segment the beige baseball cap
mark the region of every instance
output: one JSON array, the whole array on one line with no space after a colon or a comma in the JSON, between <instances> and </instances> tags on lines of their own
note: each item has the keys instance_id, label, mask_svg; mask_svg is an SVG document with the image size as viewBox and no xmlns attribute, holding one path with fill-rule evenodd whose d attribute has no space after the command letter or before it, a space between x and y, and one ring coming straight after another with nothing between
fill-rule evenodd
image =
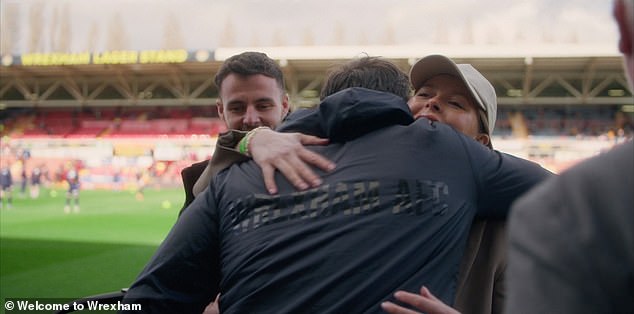
<instances>
[{"instance_id":1,"label":"beige baseball cap","mask_svg":"<svg viewBox=\"0 0 634 314\"><path fill-rule=\"evenodd\" d=\"M497 113L497 99L494 87L483 75L470 64L457 64L450 59L442 55L429 55L417 61L410 70L410 81L415 91L416 91L429 79L437 75L446 74L460 78L469 89L474 98L487 115L488 129L489 135L491 135L495 125Z\"/></svg>"}]
</instances>

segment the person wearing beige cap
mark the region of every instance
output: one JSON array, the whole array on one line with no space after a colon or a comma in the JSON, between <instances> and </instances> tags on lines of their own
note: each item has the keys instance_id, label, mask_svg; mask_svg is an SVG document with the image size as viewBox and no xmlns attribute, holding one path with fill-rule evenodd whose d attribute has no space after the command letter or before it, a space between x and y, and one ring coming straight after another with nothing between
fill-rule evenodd
<instances>
[{"instance_id":1,"label":"person wearing beige cap","mask_svg":"<svg viewBox=\"0 0 634 314\"><path fill-rule=\"evenodd\" d=\"M443 55L430 55L419 60L410 70L410 81L415 91L414 96L407 102L415 118L426 118L431 121L444 123L465 134L484 145L492 149L491 134L495 125L497 109L497 100L494 88L486 78L470 64L458 64ZM465 252L461 263L454 306L458 310L465 313L503 313L505 294L504 278L506 263L506 221L502 220L476 218L471 227ZM456 311L435 298L424 286L420 292L427 300L410 292L399 291L396 295L397 299L406 302L408 298L431 303L435 308L424 307L425 310L436 310L440 313L455 313ZM387 301L383 306L387 313L410 313L404 308Z\"/></svg>"},{"instance_id":2,"label":"person wearing beige cap","mask_svg":"<svg viewBox=\"0 0 634 314\"><path fill-rule=\"evenodd\" d=\"M497 114L497 100L494 88L484 76L470 64L457 64L447 57L442 55L431 55L418 60L410 70L410 81L415 92L414 96L409 100L409 105L415 118L423 116L431 120L445 123L491 148L491 134L494 128Z\"/></svg>"}]
</instances>

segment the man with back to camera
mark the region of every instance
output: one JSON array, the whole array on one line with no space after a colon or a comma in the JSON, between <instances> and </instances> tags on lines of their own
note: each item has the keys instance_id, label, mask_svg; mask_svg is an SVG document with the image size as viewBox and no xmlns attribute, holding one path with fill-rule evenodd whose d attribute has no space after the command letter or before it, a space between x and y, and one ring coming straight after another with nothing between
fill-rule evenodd
<instances>
[{"instance_id":1,"label":"man with back to camera","mask_svg":"<svg viewBox=\"0 0 634 314\"><path fill-rule=\"evenodd\" d=\"M423 118L448 124L457 130L492 149L490 134L495 124L497 103L494 87L474 68L468 64L456 64L447 57L440 55L430 55L419 60L410 71L410 81L416 92L407 102L415 119ZM467 245L460 268L458 279L458 287L454 304L458 310L474 313L502 313L505 295L504 276L506 265L506 222L501 219L485 219L477 218L470 229ZM286 156L278 153L289 150L280 146L289 143L279 140L287 134L273 132L263 129L254 134L249 142L253 157L263 169L267 167L266 162L278 162ZM321 95L326 96L332 92L324 90Z\"/></svg>"},{"instance_id":2,"label":"man with back to camera","mask_svg":"<svg viewBox=\"0 0 634 314\"><path fill-rule=\"evenodd\" d=\"M219 174L212 185L189 206L126 296L127 302L142 303L144 311L200 312L217 292L221 292L221 312L380 312L379 304L398 289L418 287L422 281L440 292L440 298L447 302L453 300L455 277L470 223L476 213L486 216L503 216L513 198L550 174L536 164L492 151L448 126L423 119L414 122L406 102L409 92L407 76L391 63L369 57L352 62L377 62L384 67L368 67L367 73L341 71L332 73L327 82L340 85L342 91L327 97L313 113L301 116L282 125L282 131L299 131L318 136L323 134L339 143L311 148L338 162L337 169L324 175L324 186L297 193L288 182L279 179L280 195L268 195L258 168L253 162L236 165ZM376 89L355 88L343 89L352 85Z\"/></svg>"}]
</instances>

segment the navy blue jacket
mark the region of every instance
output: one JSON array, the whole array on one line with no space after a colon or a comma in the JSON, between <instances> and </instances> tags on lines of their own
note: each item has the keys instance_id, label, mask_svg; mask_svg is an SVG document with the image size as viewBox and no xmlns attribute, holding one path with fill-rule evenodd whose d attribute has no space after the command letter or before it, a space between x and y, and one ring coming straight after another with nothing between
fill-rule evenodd
<instances>
[{"instance_id":1,"label":"navy blue jacket","mask_svg":"<svg viewBox=\"0 0 634 314\"><path fill-rule=\"evenodd\" d=\"M336 170L323 174L324 185L314 189L298 192L281 176L276 178L280 193L272 196L266 192L259 167L253 162L237 164L219 174L210 188L198 196L180 218L157 252L127 294L128 302L142 302L145 311L200 313L216 293L221 292L220 307L222 313L381 313L380 302L391 299L396 290L418 291L421 285L425 285L446 303L453 303L457 275L469 228L475 215L505 217L512 200L549 175L547 171L536 164L491 150L447 126L424 119L413 121L406 103L394 95L353 87L325 99L317 110L299 112L279 129L285 131L299 131L337 139L331 145L311 148L337 163Z\"/></svg>"}]
</instances>

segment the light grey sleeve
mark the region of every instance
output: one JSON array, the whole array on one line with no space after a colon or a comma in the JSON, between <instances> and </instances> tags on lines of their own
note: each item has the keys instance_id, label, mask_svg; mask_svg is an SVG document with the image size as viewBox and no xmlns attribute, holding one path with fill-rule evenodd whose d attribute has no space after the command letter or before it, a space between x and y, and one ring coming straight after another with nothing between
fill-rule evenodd
<instances>
[{"instance_id":1,"label":"light grey sleeve","mask_svg":"<svg viewBox=\"0 0 634 314\"><path fill-rule=\"evenodd\" d=\"M505 313L634 313L634 222L634 204L632 191L634 171L632 152L621 148L619 152L591 160L556 178L552 178L523 197L513 206L509 224L509 262L507 275L508 289L508 301Z\"/></svg>"}]
</instances>

